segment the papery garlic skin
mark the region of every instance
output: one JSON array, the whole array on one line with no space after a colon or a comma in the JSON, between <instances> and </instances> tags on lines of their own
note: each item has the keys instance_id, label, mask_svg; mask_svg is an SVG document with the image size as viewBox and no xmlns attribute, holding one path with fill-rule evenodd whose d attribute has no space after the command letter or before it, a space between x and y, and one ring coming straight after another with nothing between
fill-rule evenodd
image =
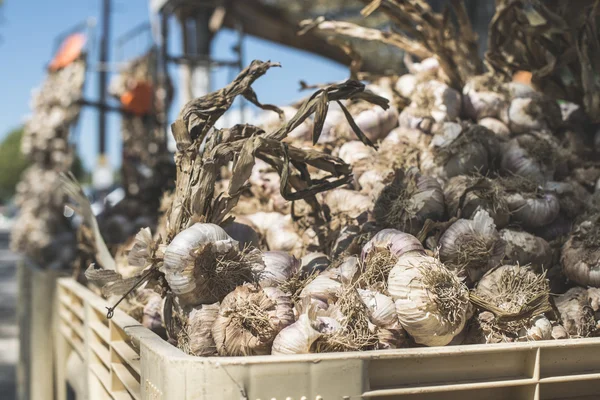
<instances>
[{"instance_id":1,"label":"papery garlic skin","mask_svg":"<svg viewBox=\"0 0 600 400\"><path fill-rule=\"evenodd\" d=\"M216 346L212 334L211 330L214 323L217 318L219 310L219 303L197 306L191 310L188 316L184 335L180 335L179 340L178 347L184 347L189 354L197 356L213 356L217 354Z\"/></svg>"},{"instance_id":2,"label":"papery garlic skin","mask_svg":"<svg viewBox=\"0 0 600 400\"><path fill-rule=\"evenodd\" d=\"M501 237L506 244L505 251L506 262L513 264L526 265L530 264L536 272L541 272L549 269L552 265L553 254L549 243L543 239L527 232L504 229L499 232Z\"/></svg>"},{"instance_id":3,"label":"papery garlic skin","mask_svg":"<svg viewBox=\"0 0 600 400\"><path fill-rule=\"evenodd\" d=\"M579 337L588 337L596 331L597 327L597 322L595 318L594 312L590 304L587 290L580 287L575 287L570 289L565 293L553 298L555 306L559 313L564 327L570 336Z\"/></svg>"},{"instance_id":4,"label":"papery garlic skin","mask_svg":"<svg viewBox=\"0 0 600 400\"><path fill-rule=\"evenodd\" d=\"M560 204L558 199L554 194L548 193L543 194L534 197L530 196L525 197L520 193L510 193L506 198L511 214L511 221L521 224L524 228L538 228L550 224L558 217L560 210Z\"/></svg>"},{"instance_id":5,"label":"papery garlic skin","mask_svg":"<svg viewBox=\"0 0 600 400\"><path fill-rule=\"evenodd\" d=\"M311 347L315 341L321 337L322 333L313 328L310 320L307 314L301 314L297 321L282 330L275 338L273 342L271 354L276 355L301 354L306 354L310 353Z\"/></svg>"},{"instance_id":6,"label":"papery garlic skin","mask_svg":"<svg viewBox=\"0 0 600 400\"><path fill-rule=\"evenodd\" d=\"M340 218L345 218L355 220L360 216L367 213L372 209L373 205L371 200L368 196L352 190L344 189L334 189L323 194L323 202L329 207L331 215Z\"/></svg>"},{"instance_id":7,"label":"papery garlic skin","mask_svg":"<svg viewBox=\"0 0 600 400\"><path fill-rule=\"evenodd\" d=\"M280 331L294 322L294 315L290 296L286 294L279 289L271 287L262 289L248 285L238 286L235 290L225 297L220 306L218 315L211 330L219 356L239 356L262 355L270 354L273 341Z\"/></svg>"},{"instance_id":8,"label":"papery garlic skin","mask_svg":"<svg viewBox=\"0 0 600 400\"><path fill-rule=\"evenodd\" d=\"M261 254L265 268L261 271L259 284L263 287L277 287L297 273L300 268L300 262L294 256L282 251L268 251Z\"/></svg>"},{"instance_id":9,"label":"papery garlic skin","mask_svg":"<svg viewBox=\"0 0 600 400\"><path fill-rule=\"evenodd\" d=\"M363 289L358 289L360 297L363 302L367 307L369 313L369 317L372 323L379 327L392 327L398 323L398 317L396 313L395 303L391 298L375 290Z\"/></svg>"},{"instance_id":10,"label":"papery garlic skin","mask_svg":"<svg viewBox=\"0 0 600 400\"><path fill-rule=\"evenodd\" d=\"M488 270L500 264L504 257L505 245L496 228L493 220L486 211L479 210L474 216L472 220L460 219L450 226L441 237L439 241L440 247L439 252L440 260L450 267L465 271L470 281L475 282L481 278Z\"/></svg>"},{"instance_id":11,"label":"papery garlic skin","mask_svg":"<svg viewBox=\"0 0 600 400\"><path fill-rule=\"evenodd\" d=\"M479 120L488 117L498 118L508 107L508 94L502 87L502 82L496 82L496 78L492 75L486 74L473 77L468 79L463 88L463 108L467 116L475 120Z\"/></svg>"},{"instance_id":12,"label":"papery garlic skin","mask_svg":"<svg viewBox=\"0 0 600 400\"><path fill-rule=\"evenodd\" d=\"M398 112L395 107L389 107L386 111L379 107L373 107L373 108L363 111L356 116L355 119L356 124L371 141L376 141L382 139L393 129L398 125Z\"/></svg>"},{"instance_id":13,"label":"papery garlic skin","mask_svg":"<svg viewBox=\"0 0 600 400\"><path fill-rule=\"evenodd\" d=\"M438 81L427 81L417 85L411 96L412 101L410 105L403 110L400 114L399 121L400 126L406 128L419 129L426 133L430 133L434 123L441 123L455 120L459 116L461 108L461 97L459 93L445 84Z\"/></svg>"},{"instance_id":14,"label":"papery garlic skin","mask_svg":"<svg viewBox=\"0 0 600 400\"><path fill-rule=\"evenodd\" d=\"M361 253L361 260L364 262L371 253L381 250L389 250L392 255L398 257L411 252L415 252L423 255L425 251L420 241L414 236L395 229L384 229L380 231L363 246Z\"/></svg>"},{"instance_id":15,"label":"papery garlic skin","mask_svg":"<svg viewBox=\"0 0 600 400\"><path fill-rule=\"evenodd\" d=\"M189 294L196 289L197 283L193 273L195 260L192 252L201 246L210 243L218 253L225 253L229 251L233 248L238 248L238 242L234 240L218 225L206 223L197 223L177 234L173 239L166 249L164 256L164 261L161 271L165 274L165 278L174 294L179 295L184 295Z\"/></svg>"},{"instance_id":16,"label":"papery garlic skin","mask_svg":"<svg viewBox=\"0 0 600 400\"><path fill-rule=\"evenodd\" d=\"M323 275L319 275L304 287L300 294L300 298L311 297L326 303L335 299L339 293L339 292L342 287L341 283Z\"/></svg>"},{"instance_id":17,"label":"papery garlic skin","mask_svg":"<svg viewBox=\"0 0 600 400\"><path fill-rule=\"evenodd\" d=\"M596 245L597 241L595 236L597 231L596 227L597 221L597 217L583 222L577 225L569 238L562 248L561 255L561 262L564 274L570 280L580 285L596 287L600 287L600 249Z\"/></svg>"},{"instance_id":18,"label":"papery garlic skin","mask_svg":"<svg viewBox=\"0 0 600 400\"><path fill-rule=\"evenodd\" d=\"M546 340L551 340L552 336L553 328L551 323L544 315L539 315L532 318L529 322L529 327L523 329L520 333L522 340L531 340L535 341Z\"/></svg>"},{"instance_id":19,"label":"papery garlic skin","mask_svg":"<svg viewBox=\"0 0 600 400\"><path fill-rule=\"evenodd\" d=\"M507 139L510 137L511 133L509 129L503 122L495 118L487 117L479 120L477 123L482 126L490 130L495 133L499 137Z\"/></svg>"},{"instance_id":20,"label":"papery garlic skin","mask_svg":"<svg viewBox=\"0 0 600 400\"><path fill-rule=\"evenodd\" d=\"M512 133L520 133L530 131L534 131L547 130L552 131L558 127L562 119L560 108L557 102L553 101L535 93L535 96L529 97L519 97L512 100L506 114L506 122Z\"/></svg>"},{"instance_id":21,"label":"papery garlic skin","mask_svg":"<svg viewBox=\"0 0 600 400\"><path fill-rule=\"evenodd\" d=\"M302 252L302 242L300 237L293 226L291 215L286 215L276 212L260 212L251 214L245 216L257 227L260 234L263 235L270 250L284 251L292 254L298 257Z\"/></svg>"},{"instance_id":22,"label":"papery garlic skin","mask_svg":"<svg viewBox=\"0 0 600 400\"><path fill-rule=\"evenodd\" d=\"M404 329L412 336L417 343L429 346L442 346L448 344L464 328L469 307L468 291L465 285L439 261L432 257L412 253L402 256L392 270L388 280L388 291L394 300L399 320ZM439 291L443 287L453 294L453 300L452 304L437 301ZM424 274L438 273L439 286L429 286ZM444 304L450 311L439 308Z\"/></svg>"},{"instance_id":23,"label":"papery garlic skin","mask_svg":"<svg viewBox=\"0 0 600 400\"><path fill-rule=\"evenodd\" d=\"M335 281L340 282L344 285L350 285L354 283L358 277L360 272L359 260L357 256L348 256L340 265L334 268L329 268L319 275L327 277Z\"/></svg>"}]
</instances>

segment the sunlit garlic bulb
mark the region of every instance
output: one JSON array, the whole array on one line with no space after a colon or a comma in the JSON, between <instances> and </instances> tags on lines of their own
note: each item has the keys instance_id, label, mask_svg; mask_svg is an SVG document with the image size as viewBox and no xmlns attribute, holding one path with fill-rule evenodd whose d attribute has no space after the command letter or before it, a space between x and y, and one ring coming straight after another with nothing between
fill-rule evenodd
<instances>
[{"instance_id":1,"label":"sunlit garlic bulb","mask_svg":"<svg viewBox=\"0 0 600 400\"><path fill-rule=\"evenodd\" d=\"M178 296L182 306L212 303L219 301L239 284L253 280L254 274L262 268L260 254L255 250L246 253L239 250L238 242L234 240L219 226L207 223L196 223L175 236L165 251L163 265L161 269L173 293Z\"/></svg>"},{"instance_id":2,"label":"sunlit garlic bulb","mask_svg":"<svg viewBox=\"0 0 600 400\"><path fill-rule=\"evenodd\" d=\"M328 269L321 273L321 276L324 276L338 282L340 282L344 285L350 285L356 282L357 278L359 277L360 271L359 258L356 256L348 256L337 266Z\"/></svg>"},{"instance_id":3,"label":"sunlit garlic bulb","mask_svg":"<svg viewBox=\"0 0 600 400\"><path fill-rule=\"evenodd\" d=\"M294 322L294 316L290 296L276 288L260 288L248 285L238 287L224 298L219 309L218 315L212 327L212 333L219 356L242 356L270 354L273 341L280 331Z\"/></svg>"},{"instance_id":4,"label":"sunlit garlic bulb","mask_svg":"<svg viewBox=\"0 0 600 400\"><path fill-rule=\"evenodd\" d=\"M307 297L326 303L333 301L337 298L342 287L341 283L324 275L319 275L307 284L301 292L299 296L301 299Z\"/></svg>"},{"instance_id":5,"label":"sunlit garlic bulb","mask_svg":"<svg viewBox=\"0 0 600 400\"><path fill-rule=\"evenodd\" d=\"M485 127L491 131L497 136L501 138L507 139L510 137L511 133L509 129L503 122L496 118L486 117L478 121L478 125Z\"/></svg>"},{"instance_id":6,"label":"sunlit garlic bulb","mask_svg":"<svg viewBox=\"0 0 600 400\"><path fill-rule=\"evenodd\" d=\"M598 228L600 217L595 215L577 225L562 248L561 257L561 262L565 276L570 280L580 285L596 287L600 287L600 237Z\"/></svg>"},{"instance_id":7,"label":"sunlit garlic bulb","mask_svg":"<svg viewBox=\"0 0 600 400\"><path fill-rule=\"evenodd\" d=\"M311 352L311 347L316 340L322 336L322 333L313 328L312 323L307 314L301 314L297 321L283 329L274 339L271 354L276 355L299 354L307 354Z\"/></svg>"},{"instance_id":8,"label":"sunlit garlic bulb","mask_svg":"<svg viewBox=\"0 0 600 400\"><path fill-rule=\"evenodd\" d=\"M390 107L386 110L379 107L373 107L363 111L354 117L356 124L371 141L376 141L382 139L393 129L398 125L398 110L394 107Z\"/></svg>"},{"instance_id":9,"label":"sunlit garlic bulb","mask_svg":"<svg viewBox=\"0 0 600 400\"><path fill-rule=\"evenodd\" d=\"M509 193L506 198L511 214L511 221L520 224L526 228L538 228L549 224L553 222L559 214L560 208L559 202L556 196L550 193Z\"/></svg>"},{"instance_id":10,"label":"sunlit garlic bulb","mask_svg":"<svg viewBox=\"0 0 600 400\"><path fill-rule=\"evenodd\" d=\"M498 181L481 176L475 176L459 175L448 180L444 188L444 196L449 215L467 219L471 219L477 210L484 210L493 218L496 226L500 228L508 224L510 215L506 201L503 187Z\"/></svg>"},{"instance_id":11,"label":"sunlit garlic bulb","mask_svg":"<svg viewBox=\"0 0 600 400\"><path fill-rule=\"evenodd\" d=\"M394 327L398 322L398 317L396 313L395 304L391 298L375 290L363 289L358 289L359 294L361 299L366 306L369 313L370 321L377 326L385 328L390 327Z\"/></svg>"},{"instance_id":12,"label":"sunlit garlic bulb","mask_svg":"<svg viewBox=\"0 0 600 400\"><path fill-rule=\"evenodd\" d=\"M543 239L525 231L520 231L504 229L499 232L501 237L506 244L505 251L505 261L510 264L529 265L537 272L541 272L549 269L552 265L553 254L549 243Z\"/></svg>"},{"instance_id":13,"label":"sunlit garlic bulb","mask_svg":"<svg viewBox=\"0 0 600 400\"><path fill-rule=\"evenodd\" d=\"M486 211L477 211L472 220L460 219L450 226L441 237L439 241L440 246L439 251L440 260L449 267L467 276L470 282L476 282L490 269L500 264L504 256L505 244L497 231L493 220Z\"/></svg>"},{"instance_id":14,"label":"sunlit garlic bulb","mask_svg":"<svg viewBox=\"0 0 600 400\"><path fill-rule=\"evenodd\" d=\"M275 251L275 250L288 252L298 257L302 252L302 241L295 229L290 215L286 215L276 212L259 212L245 216L257 227L258 231L264 238L268 246L269 250Z\"/></svg>"},{"instance_id":15,"label":"sunlit garlic bulb","mask_svg":"<svg viewBox=\"0 0 600 400\"><path fill-rule=\"evenodd\" d=\"M383 189L375 203L373 214L378 224L383 227L396 229L416 235L422 229L424 222L428 219L435 221L442 219L445 213L444 195L440 185L435 179L422 175L415 168L406 172L398 170L394 181Z\"/></svg>"},{"instance_id":16,"label":"sunlit garlic bulb","mask_svg":"<svg viewBox=\"0 0 600 400\"><path fill-rule=\"evenodd\" d=\"M349 222L356 221L357 218L362 217L366 222L366 218L373 206L372 202L368 196L352 190L338 188L333 190L328 191L322 196L324 205L327 206L332 217L340 220Z\"/></svg>"},{"instance_id":17,"label":"sunlit garlic bulb","mask_svg":"<svg viewBox=\"0 0 600 400\"><path fill-rule=\"evenodd\" d=\"M416 342L428 346L442 346L447 344L464 329L470 307L468 290L458 277L435 258L423 255L411 253L401 257L390 273L388 281L388 292L395 301L396 309L400 323Z\"/></svg>"},{"instance_id":18,"label":"sunlit garlic bulb","mask_svg":"<svg viewBox=\"0 0 600 400\"><path fill-rule=\"evenodd\" d=\"M529 322L529 326L523 327L519 333L520 339L522 341L530 341L551 340L552 336L553 328L551 323L544 315L539 315L532 318Z\"/></svg>"},{"instance_id":19,"label":"sunlit garlic bulb","mask_svg":"<svg viewBox=\"0 0 600 400\"><path fill-rule=\"evenodd\" d=\"M261 254L265 268L261 271L259 284L263 287L277 287L297 273L300 267L300 262L294 256L282 251L268 251Z\"/></svg>"}]
</instances>

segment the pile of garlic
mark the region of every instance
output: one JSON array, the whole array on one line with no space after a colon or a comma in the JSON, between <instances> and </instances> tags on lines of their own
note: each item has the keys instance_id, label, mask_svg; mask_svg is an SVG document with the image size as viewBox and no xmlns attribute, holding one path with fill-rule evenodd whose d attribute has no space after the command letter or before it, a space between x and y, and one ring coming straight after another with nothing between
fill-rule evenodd
<instances>
[{"instance_id":1,"label":"pile of garlic","mask_svg":"<svg viewBox=\"0 0 600 400\"><path fill-rule=\"evenodd\" d=\"M412 74L373 81L368 88L390 100L389 111L359 102L344 104L376 149L352 140L340 109L330 108L317 147L344 160L353 168L354 182L315 196L321 207L324 224L311 224L306 201L287 202L280 196L280 176L267 164L257 161L249 179L250 186L233 211L236 220L221 227L199 222L178 234L164 250L163 274L174 295L168 306L177 310L177 321L167 331L168 339L190 354L233 356L375 350L407 347L559 339L597 335L600 330L600 276L597 271L600 258L599 210L594 196L600 170L587 161L592 153L586 143L594 138L579 107L550 100L526 85L483 74L468 80L461 93L442 82L436 59L426 59ZM286 141L300 148L310 148L313 125L305 120ZM220 184L226 187L228 174L223 172ZM289 119L295 110L289 106L284 115Z\"/></svg>"}]
</instances>

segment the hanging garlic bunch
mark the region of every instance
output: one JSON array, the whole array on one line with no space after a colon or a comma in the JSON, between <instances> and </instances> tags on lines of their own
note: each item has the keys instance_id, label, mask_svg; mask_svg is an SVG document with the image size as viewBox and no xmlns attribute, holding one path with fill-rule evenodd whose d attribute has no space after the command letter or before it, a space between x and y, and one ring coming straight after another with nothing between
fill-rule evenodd
<instances>
[{"instance_id":1,"label":"hanging garlic bunch","mask_svg":"<svg viewBox=\"0 0 600 400\"><path fill-rule=\"evenodd\" d=\"M287 253L280 251L267 251L262 254L262 258L264 267L260 274L260 278L259 283L261 287L278 287L285 282L292 278L300 270L300 262L293 256Z\"/></svg>"},{"instance_id":2,"label":"hanging garlic bunch","mask_svg":"<svg viewBox=\"0 0 600 400\"><path fill-rule=\"evenodd\" d=\"M529 265L537 272L541 272L547 270L552 266L553 255L550 245L546 240L527 232L508 229L504 229L499 232L502 239L505 243L505 262L510 264Z\"/></svg>"},{"instance_id":3,"label":"hanging garlic bunch","mask_svg":"<svg viewBox=\"0 0 600 400\"><path fill-rule=\"evenodd\" d=\"M161 269L173 293L177 295L182 306L214 303L220 300L238 285L255 280L255 274L263 268L259 251L254 249L247 252L239 251L239 244L217 225L205 223L196 223L175 236L166 249L164 255L164 262Z\"/></svg>"},{"instance_id":4,"label":"hanging garlic bunch","mask_svg":"<svg viewBox=\"0 0 600 400\"><path fill-rule=\"evenodd\" d=\"M564 327L567 331L569 335L576 337L587 337L597 331L597 322L594 314L594 310L591 306L588 290L580 287L575 287L570 289L565 293L554 298L554 303L559 313Z\"/></svg>"},{"instance_id":5,"label":"hanging garlic bunch","mask_svg":"<svg viewBox=\"0 0 600 400\"><path fill-rule=\"evenodd\" d=\"M545 192L533 182L516 176L502 181L507 193L506 199L511 215L511 222L518 224L529 229L533 229L545 226L551 223L558 217L560 210L560 206L558 198L554 194Z\"/></svg>"},{"instance_id":6,"label":"hanging garlic bunch","mask_svg":"<svg viewBox=\"0 0 600 400\"><path fill-rule=\"evenodd\" d=\"M507 111L503 116L504 121L508 126L511 132L515 134L524 132L546 130L551 132L557 129L562 122L562 116L560 108L556 101L536 92L531 92L521 96L514 97L511 101Z\"/></svg>"},{"instance_id":7,"label":"hanging garlic bunch","mask_svg":"<svg viewBox=\"0 0 600 400\"><path fill-rule=\"evenodd\" d=\"M504 265L491 270L481 278L471 296L471 301L482 310L492 313L494 318L486 320L480 320L483 329L490 342L519 339L520 335L530 335L532 339L538 336L544 339L549 339L552 331L544 321L540 322L535 317L542 315L550 310L548 281L544 275L537 275L526 267L515 265Z\"/></svg>"},{"instance_id":8,"label":"hanging garlic bunch","mask_svg":"<svg viewBox=\"0 0 600 400\"><path fill-rule=\"evenodd\" d=\"M388 280L388 292L394 300L399 320L403 328L414 338L415 342L428 346L442 346L447 344L462 331L468 318L470 307L468 290L455 274L449 270L436 258L416 253L402 255L391 271Z\"/></svg>"},{"instance_id":9,"label":"hanging garlic bunch","mask_svg":"<svg viewBox=\"0 0 600 400\"><path fill-rule=\"evenodd\" d=\"M218 354L222 356L241 356L270 354L273 341L280 331L294 322L294 316L290 297L277 288L261 288L249 285L239 286L225 297L221 303L217 317L212 327L212 333Z\"/></svg>"},{"instance_id":10,"label":"hanging garlic bunch","mask_svg":"<svg viewBox=\"0 0 600 400\"><path fill-rule=\"evenodd\" d=\"M494 220L496 227L501 228L508 224L510 216L507 203L506 203L504 190L501 184L495 180L480 176L474 176L460 175L449 179L444 188L444 196L449 215L467 219L471 219L478 210L485 210Z\"/></svg>"},{"instance_id":11,"label":"hanging garlic bunch","mask_svg":"<svg viewBox=\"0 0 600 400\"><path fill-rule=\"evenodd\" d=\"M595 215L577 225L566 242L563 246L561 254L561 262L564 274L570 280L578 284L585 286L600 287L600 229L599 227L600 215Z\"/></svg>"},{"instance_id":12,"label":"hanging garlic bunch","mask_svg":"<svg viewBox=\"0 0 600 400\"><path fill-rule=\"evenodd\" d=\"M509 103L508 98L509 94L504 82L500 81L496 75L488 74L479 75L468 79L463 89L463 108L465 113L468 117L478 121L484 118L492 118L499 119L507 110Z\"/></svg>"},{"instance_id":13,"label":"hanging garlic bunch","mask_svg":"<svg viewBox=\"0 0 600 400\"><path fill-rule=\"evenodd\" d=\"M551 135L538 132L529 132L515 137L508 143L503 152L501 162L501 167L504 172L524 178L536 183L542 184L548 180L552 180L558 167L561 168L561 157L559 149L555 139Z\"/></svg>"},{"instance_id":14,"label":"hanging garlic bunch","mask_svg":"<svg viewBox=\"0 0 600 400\"><path fill-rule=\"evenodd\" d=\"M449 121L453 121L457 119L461 110L461 97L459 93L445 84L434 80L419 83L411 94L411 102L409 106L404 108L399 117L399 123L401 127L417 129L429 134L436 125Z\"/></svg>"},{"instance_id":15,"label":"hanging garlic bunch","mask_svg":"<svg viewBox=\"0 0 600 400\"><path fill-rule=\"evenodd\" d=\"M396 229L413 234L418 234L426 220L430 219L435 221L440 220L444 217L445 211L444 196L440 185L435 179L420 174L417 169L413 168L405 172L401 170L397 172L393 182L383 189L375 203L373 213L378 224L383 227Z\"/></svg>"},{"instance_id":16,"label":"hanging garlic bunch","mask_svg":"<svg viewBox=\"0 0 600 400\"><path fill-rule=\"evenodd\" d=\"M212 333L212 328L218 316L220 306L218 302L213 304L204 304L193 308L189 313L183 328L179 333L177 347L192 355L199 356L213 356L217 354L217 350Z\"/></svg>"},{"instance_id":17,"label":"hanging garlic bunch","mask_svg":"<svg viewBox=\"0 0 600 400\"><path fill-rule=\"evenodd\" d=\"M476 212L472 220L460 219L450 226L439 239L439 259L449 267L468 277L470 283L476 282L490 269L500 264L504 257L505 245L496 228L493 220L486 211L481 210Z\"/></svg>"},{"instance_id":18,"label":"hanging garlic bunch","mask_svg":"<svg viewBox=\"0 0 600 400\"><path fill-rule=\"evenodd\" d=\"M422 152L420 165L422 172L444 180L459 175L485 174L490 170L495 170L495 161L499 148L498 138L491 131L479 125L465 123L461 124L452 122L445 122L440 128L432 139L428 149Z\"/></svg>"}]
</instances>

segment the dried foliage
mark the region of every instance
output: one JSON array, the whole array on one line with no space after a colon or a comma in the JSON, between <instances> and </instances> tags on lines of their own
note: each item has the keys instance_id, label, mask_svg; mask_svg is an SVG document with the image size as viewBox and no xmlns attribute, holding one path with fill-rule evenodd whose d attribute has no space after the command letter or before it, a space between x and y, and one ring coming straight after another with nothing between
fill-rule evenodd
<instances>
[{"instance_id":1,"label":"dried foliage","mask_svg":"<svg viewBox=\"0 0 600 400\"><path fill-rule=\"evenodd\" d=\"M583 105L589 117L596 122L600 119L600 84L596 73L600 68L600 45L597 28L598 14L598 2L591 0L578 1L576 7L570 2L554 0L542 2L538 0L518 1L503 0L497 2L497 10L490 26L489 47L486 57L487 62L494 71L510 76L521 70L532 72L532 82L539 90L556 99L564 99Z\"/></svg>"}]
</instances>

